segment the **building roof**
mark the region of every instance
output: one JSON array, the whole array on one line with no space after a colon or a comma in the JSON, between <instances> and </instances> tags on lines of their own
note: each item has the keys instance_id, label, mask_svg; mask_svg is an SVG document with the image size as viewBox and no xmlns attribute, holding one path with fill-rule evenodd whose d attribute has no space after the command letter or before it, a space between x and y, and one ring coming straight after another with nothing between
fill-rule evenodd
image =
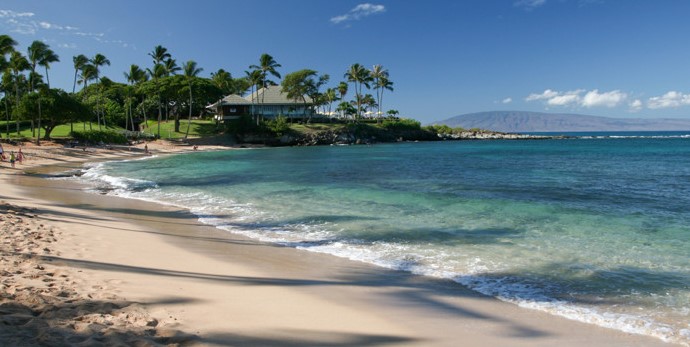
<instances>
[{"instance_id":1,"label":"building roof","mask_svg":"<svg viewBox=\"0 0 690 347\"><path fill-rule=\"evenodd\" d=\"M276 105L297 104L301 105L304 103L302 100L298 100L292 99L287 97L287 94L282 92L282 87L278 85L273 86L268 86L265 88L261 88L255 92L245 97L244 99L251 103L267 105ZM305 95L306 103L312 103L312 99Z\"/></svg>"},{"instance_id":2,"label":"building roof","mask_svg":"<svg viewBox=\"0 0 690 347\"><path fill-rule=\"evenodd\" d=\"M282 92L282 87L278 85L274 86L268 86L265 88L261 88L253 93L245 97L235 94L228 95L221 100L221 106L260 104L265 105L303 105L305 101L292 99L287 97L287 94ZM305 100L307 104L312 104L312 99L305 95ZM207 108L214 108L218 106L218 102L208 105Z\"/></svg>"}]
</instances>

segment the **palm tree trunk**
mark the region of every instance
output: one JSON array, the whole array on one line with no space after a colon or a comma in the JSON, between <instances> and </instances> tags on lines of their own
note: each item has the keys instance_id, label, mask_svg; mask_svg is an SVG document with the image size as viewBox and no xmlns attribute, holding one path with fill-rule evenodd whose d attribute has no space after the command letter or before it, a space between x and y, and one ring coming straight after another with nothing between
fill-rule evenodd
<instances>
[{"instance_id":1,"label":"palm tree trunk","mask_svg":"<svg viewBox=\"0 0 690 347\"><path fill-rule=\"evenodd\" d=\"M75 73L74 77L73 90L72 94L75 94L77 81L78 69L75 68Z\"/></svg>"},{"instance_id":2,"label":"palm tree trunk","mask_svg":"<svg viewBox=\"0 0 690 347\"><path fill-rule=\"evenodd\" d=\"M9 106L8 101L8 97L6 93L5 94L5 99L6 119L6 136L9 141L9 136L10 132L9 127L10 119Z\"/></svg>"},{"instance_id":3,"label":"palm tree trunk","mask_svg":"<svg viewBox=\"0 0 690 347\"><path fill-rule=\"evenodd\" d=\"M38 121L38 135L36 138L36 145L40 146L40 135L42 110L41 109L41 100L40 93L39 91L38 102L38 114L39 112Z\"/></svg>"},{"instance_id":4,"label":"palm tree trunk","mask_svg":"<svg viewBox=\"0 0 690 347\"><path fill-rule=\"evenodd\" d=\"M187 139L191 125L192 109L193 97L191 83L190 84L190 98L189 107L188 122L186 131L185 136L184 138Z\"/></svg>"}]
</instances>

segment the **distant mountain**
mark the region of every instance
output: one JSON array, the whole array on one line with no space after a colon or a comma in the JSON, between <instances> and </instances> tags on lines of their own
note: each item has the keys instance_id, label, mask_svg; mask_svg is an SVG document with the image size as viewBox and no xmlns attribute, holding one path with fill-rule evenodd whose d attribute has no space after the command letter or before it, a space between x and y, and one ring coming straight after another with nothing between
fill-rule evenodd
<instances>
[{"instance_id":1,"label":"distant mountain","mask_svg":"<svg viewBox=\"0 0 690 347\"><path fill-rule=\"evenodd\" d=\"M492 111L460 115L433 123L434 124L443 124L453 127L461 127L466 129L477 128L505 132L582 132L605 131L667 131L690 130L690 119L653 119L631 118L613 118L573 114L564 114L512 111Z\"/></svg>"}]
</instances>

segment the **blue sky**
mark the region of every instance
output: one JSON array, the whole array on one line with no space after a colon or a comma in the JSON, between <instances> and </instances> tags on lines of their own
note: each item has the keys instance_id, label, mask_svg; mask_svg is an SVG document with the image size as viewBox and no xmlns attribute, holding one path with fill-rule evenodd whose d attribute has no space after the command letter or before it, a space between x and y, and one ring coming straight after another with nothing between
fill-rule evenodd
<instances>
[{"instance_id":1,"label":"blue sky","mask_svg":"<svg viewBox=\"0 0 690 347\"><path fill-rule=\"evenodd\" d=\"M663 117L690 118L690 1L587 0L343 1L306 0L222 1L158 1L4 0L0 6L0 33L8 34L19 42L18 49L24 52L32 40L44 40L60 57L61 61L52 65L50 72L51 85L72 91L73 77L72 57L79 54L90 56L100 53L108 57L113 65L102 68L102 75L124 83L123 73L132 63L149 68L152 64L148 53L158 44L167 48L179 64L192 58L204 69L203 76L222 68L239 77L265 53L271 54L282 67L278 71L284 74L304 68L309 68L331 75L331 85L337 84L351 63L359 63L369 67L379 63L389 70L395 91L384 95L384 109L398 109L402 116L415 118L425 123L465 113L498 110L517 110L577 113L616 117L658 118Z\"/></svg>"}]
</instances>

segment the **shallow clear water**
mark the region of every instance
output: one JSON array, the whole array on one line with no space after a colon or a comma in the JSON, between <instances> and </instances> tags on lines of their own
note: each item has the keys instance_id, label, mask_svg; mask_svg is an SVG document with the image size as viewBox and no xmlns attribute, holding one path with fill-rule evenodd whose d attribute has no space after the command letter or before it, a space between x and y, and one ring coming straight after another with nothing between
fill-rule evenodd
<instances>
[{"instance_id":1,"label":"shallow clear water","mask_svg":"<svg viewBox=\"0 0 690 347\"><path fill-rule=\"evenodd\" d=\"M593 137L564 140L412 143L364 146L285 148L201 152L144 160L100 164L88 169L81 179L112 190L112 194L185 206L200 216L200 220L226 230L265 240L431 276L450 278L483 293L524 306L612 328L650 335L689 345L690 341L690 136L642 136Z\"/></svg>"}]
</instances>

